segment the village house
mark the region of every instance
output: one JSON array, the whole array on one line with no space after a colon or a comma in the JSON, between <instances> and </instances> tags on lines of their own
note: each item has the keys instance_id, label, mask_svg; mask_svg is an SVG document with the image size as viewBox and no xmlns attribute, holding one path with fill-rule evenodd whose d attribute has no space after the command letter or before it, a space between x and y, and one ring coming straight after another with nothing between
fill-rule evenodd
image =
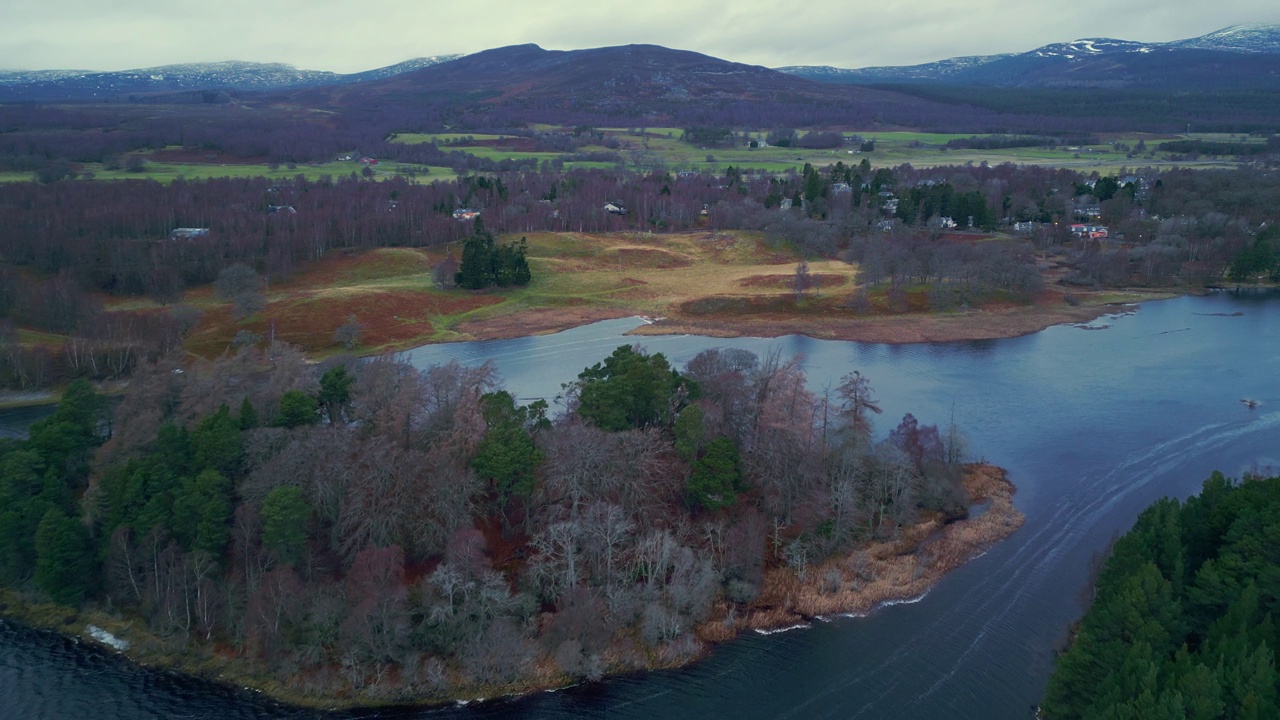
<instances>
[{"instance_id":1,"label":"village house","mask_svg":"<svg viewBox=\"0 0 1280 720\"><path fill-rule=\"evenodd\" d=\"M457 208L452 215L453 219L460 221L464 221L473 220L480 215L480 212L471 208Z\"/></svg>"},{"instance_id":2,"label":"village house","mask_svg":"<svg viewBox=\"0 0 1280 720\"><path fill-rule=\"evenodd\" d=\"M1076 237L1080 238L1101 239L1105 239L1109 237L1109 231L1107 226L1079 223L1069 225L1070 232Z\"/></svg>"}]
</instances>

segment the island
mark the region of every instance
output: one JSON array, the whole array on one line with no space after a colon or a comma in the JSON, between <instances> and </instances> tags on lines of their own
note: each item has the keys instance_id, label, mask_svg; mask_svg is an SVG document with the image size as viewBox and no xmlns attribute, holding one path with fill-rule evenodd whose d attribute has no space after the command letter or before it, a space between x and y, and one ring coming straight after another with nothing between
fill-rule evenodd
<instances>
[{"instance_id":1,"label":"island","mask_svg":"<svg viewBox=\"0 0 1280 720\"><path fill-rule=\"evenodd\" d=\"M298 349L278 343L192 364L169 358L139 368L113 408L84 381L72 384L55 413L31 426L30 440L0 444L5 615L95 641L140 662L265 692L286 702L321 707L440 702L516 694L696 660L712 645L747 630L770 631L921 598L943 575L1018 530L1023 518L1012 505L1013 485L998 467L967 463L962 430L922 424L909 414L876 440L871 419L880 412L868 379L854 370L826 397L809 390L800 360L727 349L705 350L680 369L637 346L624 345L581 372L555 413L542 401L520 405L488 365L414 368L389 358L311 363Z\"/></svg>"}]
</instances>

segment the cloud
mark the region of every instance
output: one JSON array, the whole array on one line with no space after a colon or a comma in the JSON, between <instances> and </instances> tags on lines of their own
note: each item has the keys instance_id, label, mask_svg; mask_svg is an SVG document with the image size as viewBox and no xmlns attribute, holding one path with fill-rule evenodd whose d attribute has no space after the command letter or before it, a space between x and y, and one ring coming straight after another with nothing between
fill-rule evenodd
<instances>
[{"instance_id":1,"label":"cloud","mask_svg":"<svg viewBox=\"0 0 1280 720\"><path fill-rule=\"evenodd\" d=\"M470 52L529 41L554 50L634 43L653 43L760 65L827 64L846 67L927 62L953 56L1026 51L1044 44L1093 35L1155 42L1195 36L1238 22L1264 22L1277 19L1268 1L1226 0L1210 4L1183 0L1121 4L1099 0L977 0L961 5L930 0L903 4L815 0L790 7L760 0L652 0L640 5L581 0L474 0L469 2L425 3L420 0L387 0L374 6L345 0L218 0L8 0L0 5L0 67L122 69L185 62L233 59L288 62L310 69L358 71L424 55Z\"/></svg>"}]
</instances>

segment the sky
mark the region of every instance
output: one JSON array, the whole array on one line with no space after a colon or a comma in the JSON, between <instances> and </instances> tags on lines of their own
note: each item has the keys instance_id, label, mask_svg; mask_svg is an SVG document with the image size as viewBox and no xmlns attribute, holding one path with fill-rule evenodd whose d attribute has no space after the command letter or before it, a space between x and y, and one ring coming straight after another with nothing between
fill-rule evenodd
<instances>
[{"instance_id":1,"label":"sky","mask_svg":"<svg viewBox=\"0 0 1280 720\"><path fill-rule=\"evenodd\" d=\"M0 0L0 69L60 69L119 70L188 62L235 60L288 63L304 69L353 73L423 56L472 52L514 44L535 43L547 49L566 50L646 42L763 66L828 65L847 68L924 63L955 56L1027 51L1048 43L1100 36L1153 43L1195 37L1235 23L1280 22L1275 0L1134 0L1118 3L1113 0L923 0L809 0L800 4L761 0L649 0L627 4L612 0L382 0L376 3L339 0Z\"/></svg>"}]
</instances>

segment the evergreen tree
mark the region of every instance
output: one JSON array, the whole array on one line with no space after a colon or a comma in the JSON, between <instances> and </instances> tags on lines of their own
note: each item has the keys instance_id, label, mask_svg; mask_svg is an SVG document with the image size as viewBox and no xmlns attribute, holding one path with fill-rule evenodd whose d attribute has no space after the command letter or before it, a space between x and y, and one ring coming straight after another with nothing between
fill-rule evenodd
<instances>
[{"instance_id":1,"label":"evergreen tree","mask_svg":"<svg viewBox=\"0 0 1280 720\"><path fill-rule=\"evenodd\" d=\"M337 366L326 371L321 378L319 402L324 408L331 423L335 423L342 417L342 409L350 399L350 390L355 380L355 376L347 371L346 366Z\"/></svg>"},{"instance_id":2,"label":"evergreen tree","mask_svg":"<svg viewBox=\"0 0 1280 720\"><path fill-rule=\"evenodd\" d=\"M240 421L232 417L228 406L224 402L215 413L202 419L190 434L190 440L195 470L211 468L229 477L238 476L243 455L243 446Z\"/></svg>"},{"instance_id":3,"label":"evergreen tree","mask_svg":"<svg viewBox=\"0 0 1280 720\"><path fill-rule=\"evenodd\" d=\"M669 423L687 400L696 395L696 388L669 365L667 359L660 353L649 355L628 345L618 347L605 361L584 370L579 376L579 415L602 429L614 431Z\"/></svg>"},{"instance_id":4,"label":"evergreen tree","mask_svg":"<svg viewBox=\"0 0 1280 720\"><path fill-rule=\"evenodd\" d=\"M686 490L691 503L712 511L732 506L736 501L738 492L742 487L742 474L737 450L731 439L722 436L707 444L704 454L694 462Z\"/></svg>"},{"instance_id":5,"label":"evergreen tree","mask_svg":"<svg viewBox=\"0 0 1280 720\"><path fill-rule=\"evenodd\" d=\"M173 506L173 535L185 551L203 551L216 559L221 557L230 537L230 521L233 509L233 493L231 481L213 469L206 469L194 478L184 481Z\"/></svg>"},{"instance_id":6,"label":"evergreen tree","mask_svg":"<svg viewBox=\"0 0 1280 720\"><path fill-rule=\"evenodd\" d=\"M257 411L248 397L246 396L243 400L240 407L238 420L241 430L247 430L257 428L260 424L260 419Z\"/></svg>"},{"instance_id":7,"label":"evergreen tree","mask_svg":"<svg viewBox=\"0 0 1280 720\"><path fill-rule=\"evenodd\" d=\"M96 552L87 528L58 508L51 508L40 522L36 535L36 552L37 556L35 578L38 585L56 602L74 606L92 592L96 584L97 570Z\"/></svg>"},{"instance_id":8,"label":"evergreen tree","mask_svg":"<svg viewBox=\"0 0 1280 720\"><path fill-rule=\"evenodd\" d=\"M274 424L281 427L291 428L306 425L314 424L319 420L318 411L318 404L316 398L296 390L291 390L284 393L281 398L276 420Z\"/></svg>"},{"instance_id":9,"label":"evergreen tree","mask_svg":"<svg viewBox=\"0 0 1280 720\"><path fill-rule=\"evenodd\" d=\"M274 553L281 562L293 564L301 559L306 548L307 528L312 510L305 499L302 489L296 486L282 486L274 489L264 499L261 511L262 521L261 535L263 546Z\"/></svg>"}]
</instances>

